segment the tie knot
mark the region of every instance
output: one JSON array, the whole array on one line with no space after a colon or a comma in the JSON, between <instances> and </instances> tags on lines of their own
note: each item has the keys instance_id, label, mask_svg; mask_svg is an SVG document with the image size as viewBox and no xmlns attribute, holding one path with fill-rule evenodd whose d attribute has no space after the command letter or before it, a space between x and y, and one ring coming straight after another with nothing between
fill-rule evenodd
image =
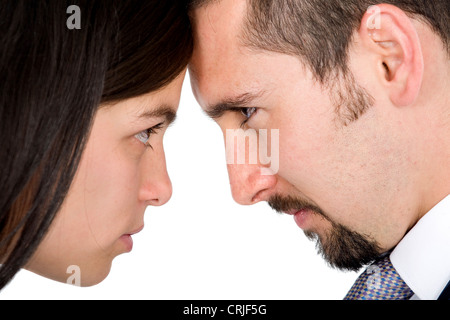
<instances>
[{"instance_id":1,"label":"tie knot","mask_svg":"<svg viewBox=\"0 0 450 320\"><path fill-rule=\"evenodd\" d=\"M343 300L406 300L412 297L413 293L396 271L391 262L389 256L385 256L371 265L361 274Z\"/></svg>"}]
</instances>

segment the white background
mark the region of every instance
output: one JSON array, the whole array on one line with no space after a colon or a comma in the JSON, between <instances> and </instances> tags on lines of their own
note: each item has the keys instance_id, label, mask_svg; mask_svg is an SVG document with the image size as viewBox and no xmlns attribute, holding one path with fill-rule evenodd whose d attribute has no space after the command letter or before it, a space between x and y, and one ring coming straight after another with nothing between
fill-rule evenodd
<instances>
[{"instance_id":1,"label":"white background","mask_svg":"<svg viewBox=\"0 0 450 320\"><path fill-rule=\"evenodd\" d=\"M240 206L232 200L225 162L224 142L219 127L204 115L193 97L188 75L184 84L177 122L166 132L165 145L168 170L173 184L173 194L169 203L161 207L150 207L146 210L144 230L133 237L134 245L132 252L118 256L114 261L109 276L101 283L93 287L81 288L49 280L27 271L20 271L10 284L0 292L0 299L210 299L289 299L342 299L356 278L357 273L345 273L330 268L316 252L315 245L306 238L291 216L276 214L265 202L252 206Z\"/></svg>"}]
</instances>

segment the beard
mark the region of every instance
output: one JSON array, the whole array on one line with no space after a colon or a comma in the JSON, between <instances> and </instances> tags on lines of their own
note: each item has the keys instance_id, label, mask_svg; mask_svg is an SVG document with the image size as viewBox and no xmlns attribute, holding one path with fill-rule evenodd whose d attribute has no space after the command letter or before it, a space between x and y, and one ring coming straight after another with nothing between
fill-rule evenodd
<instances>
[{"instance_id":1,"label":"beard","mask_svg":"<svg viewBox=\"0 0 450 320\"><path fill-rule=\"evenodd\" d=\"M331 228L321 234L306 230L304 232L308 239L316 242L316 247L319 253L331 267L342 270L349 271L357 271L361 268L377 259L382 253L380 247L377 242L371 239L366 236L351 230L345 226L334 222L329 217L321 208L308 201L291 197L283 197L279 195L275 195L269 199L268 203L271 208L278 212L282 213L294 210L299 211L303 209L307 209L330 222Z\"/></svg>"}]
</instances>

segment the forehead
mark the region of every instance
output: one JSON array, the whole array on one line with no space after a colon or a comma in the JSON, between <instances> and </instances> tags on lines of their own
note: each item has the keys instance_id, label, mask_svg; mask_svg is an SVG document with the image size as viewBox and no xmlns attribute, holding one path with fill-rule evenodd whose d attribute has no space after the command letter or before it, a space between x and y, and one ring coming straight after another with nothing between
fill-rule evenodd
<instances>
[{"instance_id":1,"label":"forehead","mask_svg":"<svg viewBox=\"0 0 450 320\"><path fill-rule=\"evenodd\" d=\"M224 101L231 101L243 96L254 95L263 92L282 94L283 88L300 88L304 86L308 75L303 65L297 57L290 55L249 47L244 40L245 22L247 11L246 0L221 0L196 10L193 14L193 24L195 43L193 56L189 67L193 92L202 108L206 109Z\"/></svg>"},{"instance_id":2,"label":"forehead","mask_svg":"<svg viewBox=\"0 0 450 320\"><path fill-rule=\"evenodd\" d=\"M199 8L193 11L193 23L194 35L197 41L195 43L196 52L200 53L204 51L213 52L217 54L222 53L227 49L236 48L239 43L239 39L242 32L242 27L246 11L246 0L221 0Z\"/></svg>"},{"instance_id":3,"label":"forehead","mask_svg":"<svg viewBox=\"0 0 450 320\"><path fill-rule=\"evenodd\" d=\"M121 121L139 121L154 118L158 118L163 117L167 119L169 123L174 120L179 105L182 85L186 71L184 71L167 85L159 90L150 92L139 96L102 105L102 110L107 110L109 114L110 114Z\"/></svg>"},{"instance_id":4,"label":"forehead","mask_svg":"<svg viewBox=\"0 0 450 320\"><path fill-rule=\"evenodd\" d=\"M193 25L195 41L194 53L190 64L191 78L195 81L194 92L200 90L203 95L207 93L207 96L216 96L225 90L232 90L241 86L241 81L245 73L242 68L249 67L248 63L250 58L241 42L242 25L246 10L246 0L222 0L200 8L193 12Z\"/></svg>"}]
</instances>

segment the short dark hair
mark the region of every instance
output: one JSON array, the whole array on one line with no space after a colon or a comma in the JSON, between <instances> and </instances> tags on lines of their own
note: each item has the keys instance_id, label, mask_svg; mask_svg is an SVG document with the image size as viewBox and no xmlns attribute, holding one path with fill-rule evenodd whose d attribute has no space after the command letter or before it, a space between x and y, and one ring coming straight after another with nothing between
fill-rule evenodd
<instances>
[{"instance_id":1,"label":"short dark hair","mask_svg":"<svg viewBox=\"0 0 450 320\"><path fill-rule=\"evenodd\" d=\"M0 289L6 285L21 267L25 265L43 238L66 196L74 176L92 124L95 113L101 104L123 100L163 88L185 69L191 56L193 46L189 20L185 2L178 0L47 0L2 0L0 4L0 75L0 136L2 140L0 157ZM69 16L66 12L70 4L79 6L81 13L81 29L68 29L66 23Z\"/></svg>"},{"instance_id":2,"label":"short dark hair","mask_svg":"<svg viewBox=\"0 0 450 320\"><path fill-rule=\"evenodd\" d=\"M248 11L243 22L242 39L246 46L259 50L271 51L298 56L303 64L309 67L314 77L330 91L330 95L336 109L337 119L342 125L347 125L355 121L374 104L374 98L362 87L355 80L352 74L348 70L348 51L354 31L359 28L363 16L370 6L383 3L391 4L401 9L410 15L428 24L435 33L439 35L442 40L444 49L450 54L450 0L289 0L246 0L248 5ZM222 0L190 0L190 11L211 4Z\"/></svg>"},{"instance_id":3,"label":"short dark hair","mask_svg":"<svg viewBox=\"0 0 450 320\"><path fill-rule=\"evenodd\" d=\"M445 49L450 53L450 0L304 0L247 0L248 10L243 32L245 43L254 48L300 56L303 62L310 67L315 77L322 82L340 71L347 72L347 65L348 49L354 31L359 27L363 16L370 6L383 3L391 4L427 23L442 40ZM189 5L192 10L221 0L192 0Z\"/></svg>"}]
</instances>

